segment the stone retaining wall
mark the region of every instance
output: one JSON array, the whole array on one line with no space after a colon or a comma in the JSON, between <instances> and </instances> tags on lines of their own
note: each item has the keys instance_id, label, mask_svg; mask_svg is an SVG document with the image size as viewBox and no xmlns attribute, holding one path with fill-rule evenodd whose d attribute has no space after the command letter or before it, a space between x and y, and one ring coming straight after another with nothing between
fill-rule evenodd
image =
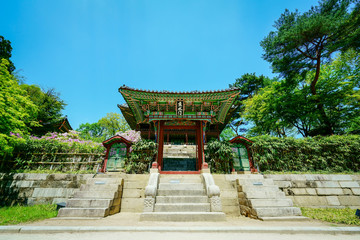
<instances>
[{"instance_id":1,"label":"stone retaining wall","mask_svg":"<svg viewBox=\"0 0 360 240\"><path fill-rule=\"evenodd\" d=\"M27 205L40 204L52 204L66 201L69 197L73 195L74 191L80 187L88 178L92 178L94 174L44 174L22 173L0 173L0 205L29 204Z\"/></svg>"},{"instance_id":2,"label":"stone retaining wall","mask_svg":"<svg viewBox=\"0 0 360 240\"><path fill-rule=\"evenodd\" d=\"M282 175L278 174L267 174L263 177L273 179L274 183L285 193L287 197L291 198L296 206L305 207L318 207L323 208L327 207L332 208L342 208L346 207L355 208L360 208L360 175L355 175L305 174L286 174Z\"/></svg>"}]
</instances>

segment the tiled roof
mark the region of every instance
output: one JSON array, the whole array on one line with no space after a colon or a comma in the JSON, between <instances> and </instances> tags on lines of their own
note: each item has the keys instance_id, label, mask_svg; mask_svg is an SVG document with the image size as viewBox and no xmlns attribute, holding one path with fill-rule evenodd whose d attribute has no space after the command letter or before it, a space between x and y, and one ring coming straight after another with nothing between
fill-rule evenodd
<instances>
[{"instance_id":1,"label":"tiled roof","mask_svg":"<svg viewBox=\"0 0 360 240\"><path fill-rule=\"evenodd\" d=\"M200 91L197 90L191 91L172 91L164 90L160 91L152 90L145 90L132 88L125 85L124 85L119 88L119 92L122 89L130 90L134 91L150 93L154 93L173 94L202 94L215 93L228 92L236 90L238 90L240 89L235 87L226 89L218 90Z\"/></svg>"}]
</instances>

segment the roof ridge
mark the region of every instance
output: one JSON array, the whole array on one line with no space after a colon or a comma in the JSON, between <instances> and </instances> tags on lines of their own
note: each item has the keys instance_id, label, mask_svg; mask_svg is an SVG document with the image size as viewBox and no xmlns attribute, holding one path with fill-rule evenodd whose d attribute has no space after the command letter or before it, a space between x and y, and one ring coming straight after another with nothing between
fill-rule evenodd
<instances>
[{"instance_id":1,"label":"roof ridge","mask_svg":"<svg viewBox=\"0 0 360 240\"><path fill-rule=\"evenodd\" d=\"M228 89L214 90L210 90L200 91L196 90L190 91L175 91L163 90L159 91L155 90L146 90L133 88L129 87L124 84L124 85L119 88L119 91L123 89L135 91L142 92L153 93L157 93L176 94L185 94L198 93L196 94L213 93L228 92L238 90L240 89L236 87L226 88Z\"/></svg>"}]
</instances>

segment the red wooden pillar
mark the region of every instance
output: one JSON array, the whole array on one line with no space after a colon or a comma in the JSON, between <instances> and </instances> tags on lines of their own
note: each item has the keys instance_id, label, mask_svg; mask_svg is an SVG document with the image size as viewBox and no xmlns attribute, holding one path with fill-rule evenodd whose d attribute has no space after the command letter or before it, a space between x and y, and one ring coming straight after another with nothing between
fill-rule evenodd
<instances>
[{"instance_id":1,"label":"red wooden pillar","mask_svg":"<svg viewBox=\"0 0 360 240\"><path fill-rule=\"evenodd\" d=\"M161 170L162 166L163 151L164 139L164 129L163 127L164 123L163 121L159 121L158 128L159 135L158 136L158 156L157 163L158 161L159 170Z\"/></svg>"},{"instance_id":2,"label":"red wooden pillar","mask_svg":"<svg viewBox=\"0 0 360 240\"><path fill-rule=\"evenodd\" d=\"M197 170L201 170L202 162L202 157L203 153L201 144L202 138L201 129L201 125L202 125L200 121L199 120L196 124L196 140L198 152Z\"/></svg>"}]
</instances>

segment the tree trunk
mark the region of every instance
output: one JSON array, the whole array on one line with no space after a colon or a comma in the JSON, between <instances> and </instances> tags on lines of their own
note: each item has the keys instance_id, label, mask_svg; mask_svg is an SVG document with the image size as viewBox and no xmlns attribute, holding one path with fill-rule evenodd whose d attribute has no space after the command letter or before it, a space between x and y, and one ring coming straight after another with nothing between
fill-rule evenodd
<instances>
[{"instance_id":1,"label":"tree trunk","mask_svg":"<svg viewBox=\"0 0 360 240\"><path fill-rule=\"evenodd\" d=\"M324 106L320 101L319 99L315 99L315 102L320 113L321 117L321 121L324 125L325 127L324 131L325 130L324 134L326 135L330 135L334 134L334 133L331 122L326 114L324 107ZM316 73L314 78L312 82L311 83L311 92L313 96L316 96L317 94L316 89L316 85L318 81L320 74L321 61L320 60L320 54L318 54L316 61Z\"/></svg>"}]
</instances>

